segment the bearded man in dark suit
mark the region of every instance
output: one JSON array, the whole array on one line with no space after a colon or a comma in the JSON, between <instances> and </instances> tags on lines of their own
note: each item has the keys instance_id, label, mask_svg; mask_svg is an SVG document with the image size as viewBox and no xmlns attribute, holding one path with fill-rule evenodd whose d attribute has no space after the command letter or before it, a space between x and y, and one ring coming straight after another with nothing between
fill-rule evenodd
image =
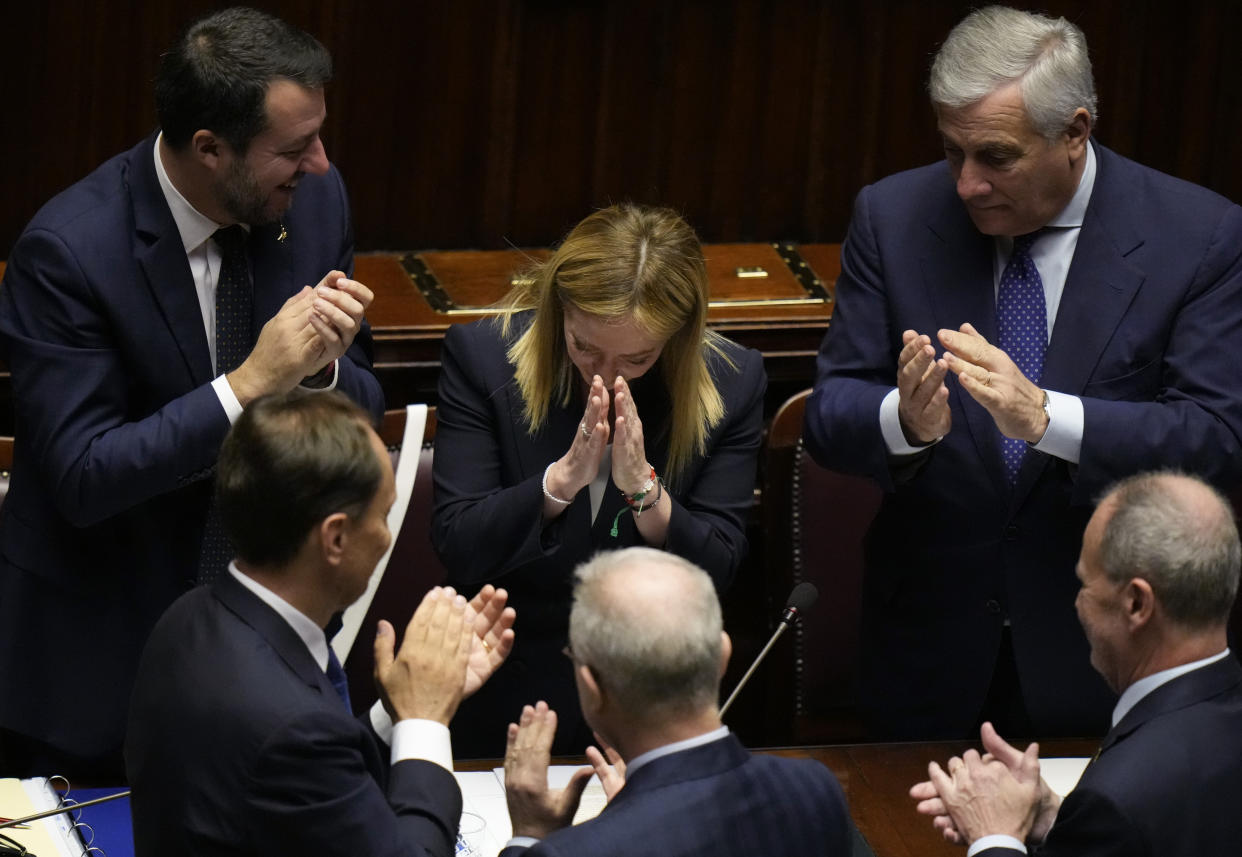
<instances>
[{"instance_id":1,"label":"bearded man in dark suit","mask_svg":"<svg viewBox=\"0 0 1242 857\"><path fill-rule=\"evenodd\" d=\"M300 386L341 389L379 419L384 399L372 369L371 338L363 317L373 293L352 278L353 232L345 189L320 140L332 59L314 38L264 13L230 8L200 19L163 58L155 87L160 130L54 198L32 220L13 248L0 292L0 350L11 371L16 408L14 470L0 525L0 757L6 774L74 773L98 779L120 778L125 712L139 652L154 622L179 594L222 573L231 555L221 529L208 514L216 455L229 426L254 397Z\"/></svg>"}]
</instances>

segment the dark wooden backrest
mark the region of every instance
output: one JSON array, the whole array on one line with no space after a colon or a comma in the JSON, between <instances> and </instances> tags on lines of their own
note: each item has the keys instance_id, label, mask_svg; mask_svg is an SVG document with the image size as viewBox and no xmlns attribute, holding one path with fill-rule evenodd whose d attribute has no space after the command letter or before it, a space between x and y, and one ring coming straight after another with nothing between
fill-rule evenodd
<instances>
[{"instance_id":1,"label":"dark wooden backrest","mask_svg":"<svg viewBox=\"0 0 1242 857\"><path fill-rule=\"evenodd\" d=\"M432 468L434 451L435 411L429 408L422 446L418 451L418 469L408 507L385 571L345 665L349 678L351 702L356 712L364 711L376 700L377 694L372 676L374 664L372 641L378 620L385 619L394 625L399 641L411 616L427 590L444 582L447 575L430 542L430 525L433 493ZM379 433L391 453L394 473L401 456L412 452L401 448L406 412L402 409L386 412Z\"/></svg>"},{"instance_id":2,"label":"dark wooden backrest","mask_svg":"<svg viewBox=\"0 0 1242 857\"><path fill-rule=\"evenodd\" d=\"M802 442L802 425L809 389L786 400L773 418L765 448L764 519L767 540L766 573L771 604L781 606L796 583L808 581L818 588L820 600L773 651L775 663L769 664L769 719L775 734L791 743L823 743L859 740L865 735L856 710L856 683L864 536L879 505L880 489L870 480L826 470L813 463Z\"/></svg>"}]
</instances>

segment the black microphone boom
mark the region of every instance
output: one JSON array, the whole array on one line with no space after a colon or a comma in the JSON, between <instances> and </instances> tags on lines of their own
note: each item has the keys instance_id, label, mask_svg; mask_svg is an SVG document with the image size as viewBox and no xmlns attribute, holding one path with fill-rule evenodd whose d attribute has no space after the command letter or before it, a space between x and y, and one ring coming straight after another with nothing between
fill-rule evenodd
<instances>
[{"instance_id":1,"label":"black microphone boom","mask_svg":"<svg viewBox=\"0 0 1242 857\"><path fill-rule=\"evenodd\" d=\"M775 631L767 643L743 676L720 710L719 716L723 717L741 690L746 684L773 645L788 628L799 620L814 604L819 596L815 585L805 581L796 585L789 596Z\"/></svg>"}]
</instances>

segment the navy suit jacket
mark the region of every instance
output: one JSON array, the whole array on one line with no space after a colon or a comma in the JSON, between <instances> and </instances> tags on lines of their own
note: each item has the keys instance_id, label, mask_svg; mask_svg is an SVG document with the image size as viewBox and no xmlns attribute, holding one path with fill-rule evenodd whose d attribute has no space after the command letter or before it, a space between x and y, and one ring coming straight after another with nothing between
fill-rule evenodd
<instances>
[{"instance_id":1,"label":"navy suit jacket","mask_svg":"<svg viewBox=\"0 0 1242 857\"><path fill-rule=\"evenodd\" d=\"M125 751L137 855L368 855L452 855L462 799L453 775L432 762L410 760L389 766L389 752L363 719L353 718L297 633L274 611L227 573L210 586L198 587L175 602L152 632L142 656L133 696Z\"/></svg>"},{"instance_id":2,"label":"navy suit jacket","mask_svg":"<svg viewBox=\"0 0 1242 857\"><path fill-rule=\"evenodd\" d=\"M1098 758L1087 767L1079 783L1065 799L1044 844L1034 852L1041 857L1197 857L1236 854L1242 845L1242 813L1238 812L1242 786L1242 666L1229 657L1164 684L1142 699L1105 737ZM1021 853L1013 849L994 848L980 852L991 857Z\"/></svg>"},{"instance_id":3,"label":"navy suit jacket","mask_svg":"<svg viewBox=\"0 0 1242 857\"><path fill-rule=\"evenodd\" d=\"M817 386L806 410L805 439L816 460L826 467L873 477L887 493L867 540L864 590L862 688L864 703L881 730L916 737L965 736L973 729L992 675L1005 617L1009 618L1022 691L1038 735L1103 734L1112 699L1089 665L1088 649L1072 608L1077 586L1073 570L1093 501L1111 481L1157 467L1181 468L1231 489L1242 469L1242 377L1234 356L1242 340L1242 209L1211 192L1150 170L1096 145L1097 175L1051 336L1040 386L1082 398L1085 423L1079 464L1028 451L1014 489L1006 483L994 421L949 375L952 428L942 441L911 461L890 462L879 426L880 401L896 382L896 362L906 328L929 335L970 322L990 341L996 340L992 239L977 232L958 196L947 164L939 163L890 177L860 192L844 249L833 320L819 354Z\"/></svg>"},{"instance_id":4,"label":"navy suit jacket","mask_svg":"<svg viewBox=\"0 0 1242 857\"><path fill-rule=\"evenodd\" d=\"M742 857L804 857L849 857L851 845L848 809L840 787L832 773L819 762L751 754L731 735L724 739L657 759L637 771L597 818L559 831L526 850L513 846L501 852L501 857L551 857L577 855L597 857L625 857L631 855Z\"/></svg>"},{"instance_id":5,"label":"navy suit jacket","mask_svg":"<svg viewBox=\"0 0 1242 857\"><path fill-rule=\"evenodd\" d=\"M617 538L608 533L625 501L610 481L598 514L592 525L588 488L554 521L544 526L542 484L543 471L569 449L585 409L576 400L563 407L553 403L544 426L533 434L527 430L521 397L500 331L491 320L449 328L444 342L434 465L435 498L431 537L453 584L468 591L488 582L505 587L522 623L512 655L480 692L462 705L453 727L458 756L498 756L504 753L506 724L517 721L522 705L544 698L561 716L554 753L581 753L592 738L581 717L570 661L559 654L566 641L574 569L597 551L643 544L630 513L621 514ZM673 502L665 549L703 567L723 591L746 554L745 524L753 499L754 476L762 432L762 408L766 379L760 353L726 342L726 351L737 369L712 356L707 366L725 402L725 417L707 436L707 455L695 456L680 480L666 488ZM660 379L660 362L630 386L643 426L647 458L660 474L667 474L668 414L673 406Z\"/></svg>"},{"instance_id":6,"label":"navy suit jacket","mask_svg":"<svg viewBox=\"0 0 1242 857\"><path fill-rule=\"evenodd\" d=\"M194 580L215 459L230 424L210 384L213 376L202 316L181 238L158 183L153 161L154 136L111 160L43 206L14 246L0 290L0 350L11 371L16 410L15 466L0 525L0 724L81 756L118 750L123 733L125 706L142 643L157 617ZM248 250L253 272L256 332L292 294L335 268L352 272L353 237L341 176L332 168L325 176L303 176L294 204L283 220L288 238L278 242L279 227L252 228ZM338 387L378 416L384 404L371 368L370 332L364 329L339 365Z\"/></svg>"}]
</instances>

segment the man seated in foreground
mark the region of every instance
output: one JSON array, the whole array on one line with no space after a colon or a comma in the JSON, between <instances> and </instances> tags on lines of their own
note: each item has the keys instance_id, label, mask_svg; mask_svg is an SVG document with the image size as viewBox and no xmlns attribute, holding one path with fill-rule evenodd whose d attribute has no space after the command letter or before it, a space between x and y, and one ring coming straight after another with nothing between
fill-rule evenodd
<instances>
[{"instance_id":1,"label":"man seated in foreground","mask_svg":"<svg viewBox=\"0 0 1242 857\"><path fill-rule=\"evenodd\" d=\"M750 754L720 721L717 706L719 683L732 650L710 576L684 559L647 547L601 554L578 569L569 629L570 649L582 712L617 766L613 770L594 747L586 751L610 799L600 816L577 826L570 826L592 768L579 769L562 792L547 788L549 754L557 717L543 702L523 708L520 724L510 724L505 762L506 789L514 836L501 857L548 855L740 855L848 855L849 821L843 793L833 775L818 762Z\"/></svg>"},{"instance_id":2,"label":"man seated in foreground","mask_svg":"<svg viewBox=\"0 0 1242 857\"><path fill-rule=\"evenodd\" d=\"M375 641L375 676L383 701L358 720L350 712L344 673L323 632L331 617L358 599L391 540L386 518L396 496L390 458L365 413L338 393L294 394L258 399L245 410L224 441L219 458L216 499L238 558L215 582L182 595L159 620L144 650L132 699L125 751L137 854L449 855L453 853L462 799L453 775L448 724L462 697L476 691L508 654L513 642L513 609L505 609L506 592L487 587L469 604L449 588L429 591L408 625L397 652L393 626L381 620Z\"/></svg>"},{"instance_id":3,"label":"man seated in foreground","mask_svg":"<svg viewBox=\"0 0 1242 857\"><path fill-rule=\"evenodd\" d=\"M1039 855L1160 855L1166 857L1235 854L1242 840L1242 815L1236 808L1242 789L1242 669L1227 647L1227 623L1239 583L1239 537L1229 503L1203 482L1180 474L1156 473L1127 478L1105 495L1087 526L1077 570L1081 585L1075 606L1091 647L1091 663L1120 697L1099 752L1063 803L1040 777L1037 744L1021 752L1004 742L987 723L982 728L985 756L971 750L949 760L946 771L930 763L930 780L912 787L911 794L950 841L970 843L969 856L1025 853L1024 841L1037 845Z\"/></svg>"}]
</instances>

